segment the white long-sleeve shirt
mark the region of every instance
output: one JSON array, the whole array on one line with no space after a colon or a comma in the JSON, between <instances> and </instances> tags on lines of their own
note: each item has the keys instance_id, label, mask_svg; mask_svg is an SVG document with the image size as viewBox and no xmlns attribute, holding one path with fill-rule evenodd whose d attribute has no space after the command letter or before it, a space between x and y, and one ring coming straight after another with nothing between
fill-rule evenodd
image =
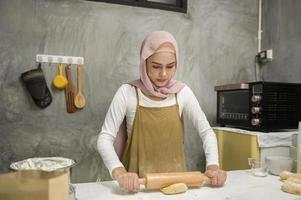
<instances>
[{"instance_id":1,"label":"white long-sleeve shirt","mask_svg":"<svg viewBox=\"0 0 301 200\"><path fill-rule=\"evenodd\" d=\"M120 126L125 116L126 116L126 124L128 137L131 133L131 132L135 115L137 103L135 87L128 84L123 84L116 93L112 101L104 121L101 132L100 132L97 143L98 150L111 175L113 169L119 167L123 166L116 153L113 144ZM184 113L184 116L191 120L199 135L203 142L203 148L205 153L207 165L218 164L218 153L216 137L206 118L206 117L199 104L195 96L189 87L185 86L178 94L177 96L179 107L179 113L181 117ZM170 95L165 99L161 101L152 100L143 94L140 89L138 89L139 103L141 106L148 107L164 107L176 104L175 95Z\"/></svg>"}]
</instances>

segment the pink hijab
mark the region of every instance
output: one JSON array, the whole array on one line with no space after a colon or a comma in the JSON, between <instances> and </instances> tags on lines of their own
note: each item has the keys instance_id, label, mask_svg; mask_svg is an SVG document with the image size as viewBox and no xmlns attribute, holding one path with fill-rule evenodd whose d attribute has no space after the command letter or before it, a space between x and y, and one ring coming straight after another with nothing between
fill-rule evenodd
<instances>
[{"instance_id":1,"label":"pink hijab","mask_svg":"<svg viewBox=\"0 0 301 200\"><path fill-rule=\"evenodd\" d=\"M185 85L181 82L176 80L170 80L166 86L162 87L157 87L153 85L147 74L146 69L146 59L153 55L160 46L164 43L171 43L174 47L176 58L176 62L178 65L178 48L177 43L175 39L169 32L163 31L154 31L149 34L144 40L141 47L140 54L140 67L139 65L140 73L140 79L130 82L130 84L135 86L142 90L145 94L162 98L166 98L170 94L178 93Z\"/></svg>"}]
</instances>

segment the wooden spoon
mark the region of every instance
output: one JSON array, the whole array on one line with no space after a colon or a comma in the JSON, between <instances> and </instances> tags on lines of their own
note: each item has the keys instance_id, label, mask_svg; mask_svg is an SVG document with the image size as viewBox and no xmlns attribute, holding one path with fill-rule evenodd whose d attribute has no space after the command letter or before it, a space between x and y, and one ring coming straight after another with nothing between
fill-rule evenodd
<instances>
[{"instance_id":1,"label":"wooden spoon","mask_svg":"<svg viewBox=\"0 0 301 200\"><path fill-rule=\"evenodd\" d=\"M82 65L78 65L77 68L77 90L78 90L77 94L74 99L75 106L80 109L84 107L86 105L86 101L84 96L82 92Z\"/></svg>"},{"instance_id":2,"label":"wooden spoon","mask_svg":"<svg viewBox=\"0 0 301 200\"><path fill-rule=\"evenodd\" d=\"M66 76L68 83L65 89L65 94L66 102L67 112L70 113L74 113L76 110L76 108L74 104L74 86L72 82L71 69L70 64L68 64L65 68Z\"/></svg>"},{"instance_id":3,"label":"wooden spoon","mask_svg":"<svg viewBox=\"0 0 301 200\"><path fill-rule=\"evenodd\" d=\"M63 76L62 71L62 64L59 64L58 67L58 72L59 72L57 76L55 76L55 78L53 80L53 84L56 88L60 89L64 89L66 86L68 82L66 78Z\"/></svg>"}]
</instances>

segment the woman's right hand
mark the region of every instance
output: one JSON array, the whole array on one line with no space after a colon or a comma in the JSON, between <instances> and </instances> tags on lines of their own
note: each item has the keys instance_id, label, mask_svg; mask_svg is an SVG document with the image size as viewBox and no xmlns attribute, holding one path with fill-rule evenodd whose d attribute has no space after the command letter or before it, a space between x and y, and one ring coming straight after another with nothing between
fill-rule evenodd
<instances>
[{"instance_id":1,"label":"woman's right hand","mask_svg":"<svg viewBox=\"0 0 301 200\"><path fill-rule=\"evenodd\" d=\"M139 178L137 174L136 173L128 172L126 171L124 167L117 167L119 168L115 168L112 173L113 177L118 183L120 188L128 192L138 192L139 190Z\"/></svg>"}]
</instances>

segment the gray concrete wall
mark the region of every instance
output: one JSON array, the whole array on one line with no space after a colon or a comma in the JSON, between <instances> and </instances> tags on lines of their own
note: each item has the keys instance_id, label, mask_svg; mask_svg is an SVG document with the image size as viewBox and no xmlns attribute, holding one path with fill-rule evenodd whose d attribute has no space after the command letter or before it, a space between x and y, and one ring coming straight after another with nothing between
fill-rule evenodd
<instances>
[{"instance_id":1,"label":"gray concrete wall","mask_svg":"<svg viewBox=\"0 0 301 200\"><path fill-rule=\"evenodd\" d=\"M300 10L301 6L301 1L297 0L263 0L263 49L273 49L274 59L262 67L261 70L262 79L267 81L288 82L294 82L301 83L301 14Z\"/></svg>"},{"instance_id":2,"label":"gray concrete wall","mask_svg":"<svg viewBox=\"0 0 301 200\"><path fill-rule=\"evenodd\" d=\"M77 0L67 1L43 0L1 0L0 5L0 86L1 90L0 101L0 172L6 172L11 162L31 157L44 156L62 156L75 159L78 164L73 170L72 177L73 182L93 181L100 177L105 180L110 178L96 149L96 139L113 95L121 84L138 77L139 51L141 42L147 33L154 30L166 30L172 33L178 41L180 50L180 62L177 73L176 78L185 82L192 88L211 124L215 124L216 102L214 85L245 81L252 81L254 77L254 57L256 50L257 3L253 0L189 0L188 10L187 14L159 10ZM36 66L35 57L37 53L45 54L80 56L85 57L84 76L84 93L87 99L87 105L84 109L73 114L67 114L64 93L56 90L51 86L51 82L57 71L56 64L43 64L43 68L47 82L53 96L53 103L44 110L37 108L19 79L21 73ZM186 127L185 141L188 165L191 170L199 169L203 171L205 162L200 139L194 129L188 121ZM74 65L72 71L74 79L76 71Z\"/></svg>"}]
</instances>

